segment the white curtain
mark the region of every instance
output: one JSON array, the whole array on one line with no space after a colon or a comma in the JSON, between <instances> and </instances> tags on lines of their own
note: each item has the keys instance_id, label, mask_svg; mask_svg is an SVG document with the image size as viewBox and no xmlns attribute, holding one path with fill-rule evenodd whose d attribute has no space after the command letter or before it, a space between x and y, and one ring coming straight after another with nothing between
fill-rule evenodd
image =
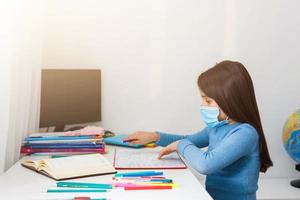
<instances>
[{"instance_id":1,"label":"white curtain","mask_svg":"<svg viewBox=\"0 0 300 200\"><path fill-rule=\"evenodd\" d=\"M1 1L0 12L1 23L0 42L0 71L0 139L0 173L2 173L17 161L20 156L19 152L22 141L25 135L38 130L39 120L39 105L40 81L42 57L42 32L43 4L43 0L19 0Z\"/></svg>"}]
</instances>

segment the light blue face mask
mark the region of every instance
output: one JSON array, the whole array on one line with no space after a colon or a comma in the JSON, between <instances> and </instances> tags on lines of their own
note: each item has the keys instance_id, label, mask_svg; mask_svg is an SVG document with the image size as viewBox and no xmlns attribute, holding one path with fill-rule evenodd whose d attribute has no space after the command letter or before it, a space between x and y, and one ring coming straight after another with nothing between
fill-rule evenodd
<instances>
[{"instance_id":1,"label":"light blue face mask","mask_svg":"<svg viewBox=\"0 0 300 200\"><path fill-rule=\"evenodd\" d=\"M220 113L219 108L217 107L202 106L201 105L200 110L201 117L204 122L207 126L212 128L221 126L227 124L228 124L228 117L224 120L220 121L219 122L218 117Z\"/></svg>"}]
</instances>

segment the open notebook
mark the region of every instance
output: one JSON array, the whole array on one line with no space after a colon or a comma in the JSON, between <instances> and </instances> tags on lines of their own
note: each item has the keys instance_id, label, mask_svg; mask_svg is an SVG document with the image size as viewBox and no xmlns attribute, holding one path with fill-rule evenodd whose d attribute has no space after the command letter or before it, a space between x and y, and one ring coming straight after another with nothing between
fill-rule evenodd
<instances>
[{"instance_id":1,"label":"open notebook","mask_svg":"<svg viewBox=\"0 0 300 200\"><path fill-rule=\"evenodd\" d=\"M116 149L115 151L114 162L114 167L117 169L183 169L187 168L185 164L180 157L177 152L174 152L170 154L163 157L162 159L158 160L159 151L162 149L158 147L155 148L133 149Z\"/></svg>"},{"instance_id":2,"label":"open notebook","mask_svg":"<svg viewBox=\"0 0 300 200\"><path fill-rule=\"evenodd\" d=\"M112 165L103 155L97 154L90 154L86 155L79 155L66 157L54 158L50 158L38 160L26 160L20 163L25 167L33 170L52 178L56 180L61 180L75 178L84 177L88 176L109 174L116 173L115 169Z\"/></svg>"}]
</instances>

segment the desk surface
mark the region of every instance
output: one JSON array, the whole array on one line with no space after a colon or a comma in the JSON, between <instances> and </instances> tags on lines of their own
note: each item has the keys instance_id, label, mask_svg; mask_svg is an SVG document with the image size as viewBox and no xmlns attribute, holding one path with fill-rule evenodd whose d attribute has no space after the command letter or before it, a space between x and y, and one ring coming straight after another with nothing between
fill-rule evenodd
<instances>
[{"instance_id":1,"label":"desk surface","mask_svg":"<svg viewBox=\"0 0 300 200\"><path fill-rule=\"evenodd\" d=\"M290 186L290 181L298 178L261 178L259 181L259 188L257 194L257 199L262 200L299 200L300 198L300 189Z\"/></svg>"},{"instance_id":2,"label":"desk surface","mask_svg":"<svg viewBox=\"0 0 300 200\"><path fill-rule=\"evenodd\" d=\"M73 193L69 194L65 193L59 194L50 194L45 192L48 188L52 188L56 186L56 181L35 172L27 169L21 166L19 161L7 171L0 176L0 199L28 199L32 200L36 199L53 200L72 198L78 196L105 197L112 200L116 200L120 199L124 200L157 199L163 199L161 200L170 199L174 200L190 199L213 200L189 169L171 170L163 170L166 176L167 177L173 179L175 183L178 183L180 187L170 190L157 190L135 191L125 191L120 188L114 189L111 191L103 194L89 193L83 193L76 195ZM74 181L82 181L100 183L110 183L112 179L113 175L104 175L78 179L74 179ZM114 147L108 145L109 152L104 156L112 161L113 157ZM121 172L125 170L117 170Z\"/></svg>"}]
</instances>

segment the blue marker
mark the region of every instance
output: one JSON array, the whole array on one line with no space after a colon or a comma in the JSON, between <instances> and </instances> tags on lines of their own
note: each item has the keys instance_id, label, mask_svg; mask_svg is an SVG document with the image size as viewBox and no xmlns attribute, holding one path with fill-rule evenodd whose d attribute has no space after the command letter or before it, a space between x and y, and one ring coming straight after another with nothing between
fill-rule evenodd
<instances>
[{"instance_id":1,"label":"blue marker","mask_svg":"<svg viewBox=\"0 0 300 200\"><path fill-rule=\"evenodd\" d=\"M163 172L149 171L143 171L139 172L135 172L123 173L119 173L115 174L115 177L130 177L145 176L154 176L163 175Z\"/></svg>"}]
</instances>

